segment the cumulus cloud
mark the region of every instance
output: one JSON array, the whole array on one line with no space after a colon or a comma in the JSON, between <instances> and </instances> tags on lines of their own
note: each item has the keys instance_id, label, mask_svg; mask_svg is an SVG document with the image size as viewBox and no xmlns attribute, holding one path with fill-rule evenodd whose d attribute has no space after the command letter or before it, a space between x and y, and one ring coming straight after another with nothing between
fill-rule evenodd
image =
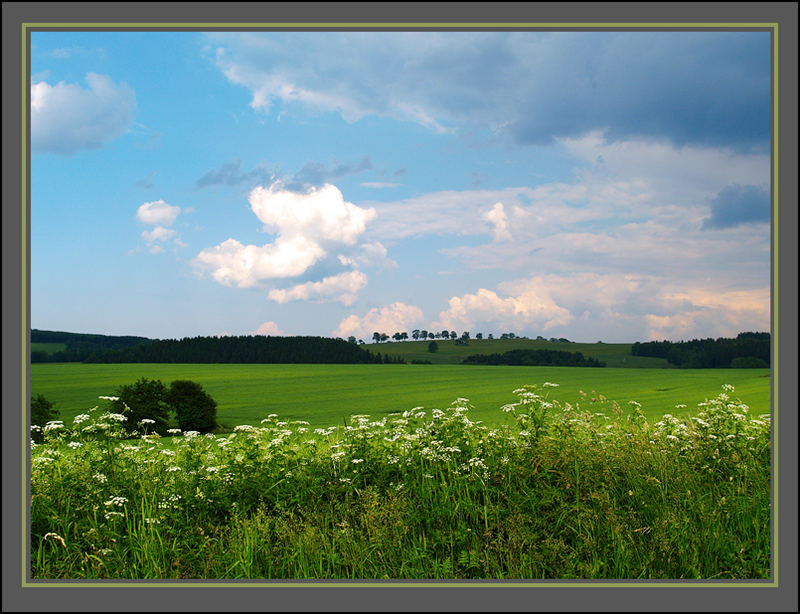
<instances>
[{"instance_id":1,"label":"cumulus cloud","mask_svg":"<svg viewBox=\"0 0 800 614\"><path fill-rule=\"evenodd\" d=\"M732 185L724 188L711 200L711 215L703 220L702 229L727 228L753 222L770 222L770 192L768 186L741 185Z\"/></svg>"},{"instance_id":2,"label":"cumulus cloud","mask_svg":"<svg viewBox=\"0 0 800 614\"><path fill-rule=\"evenodd\" d=\"M770 38L768 32L334 32L316 33L216 33L207 35L220 47L215 62L229 80L250 90L252 108L268 113L274 101L300 105L311 111L339 112L345 121L353 122L370 115L414 122L440 133L456 126L486 128L521 144L550 144L554 138L575 136L604 127L613 141L638 135L663 137L677 144L697 143L745 149L770 147ZM492 104L486 104L486 92L493 92Z\"/></svg>"},{"instance_id":3,"label":"cumulus cloud","mask_svg":"<svg viewBox=\"0 0 800 614\"><path fill-rule=\"evenodd\" d=\"M502 202L497 202L491 210L485 212L481 217L493 225L493 234L495 242L507 241L513 239L508 227L508 217L504 210L504 206ZM519 206L515 209L519 212L523 211Z\"/></svg>"},{"instance_id":4,"label":"cumulus cloud","mask_svg":"<svg viewBox=\"0 0 800 614\"><path fill-rule=\"evenodd\" d=\"M657 276L613 273L574 273L539 275L499 284L497 292L483 288L474 293L451 297L447 308L431 326L462 330L514 331L519 334L536 335L550 331L554 336L569 336L575 340L589 341L596 337L603 340L621 342L648 339L682 340L710 336L734 336L744 330L768 330L770 314L770 295L768 286L739 290L727 290L724 283L709 281L705 286Z\"/></svg>"},{"instance_id":5,"label":"cumulus cloud","mask_svg":"<svg viewBox=\"0 0 800 614\"><path fill-rule=\"evenodd\" d=\"M352 305L356 300L358 291L367 286L367 276L359 271L351 271L324 278L319 282L308 282L296 285L288 289L274 289L269 292L268 298L282 304L294 300L313 300L319 302L332 302L337 301L347 306Z\"/></svg>"},{"instance_id":6,"label":"cumulus cloud","mask_svg":"<svg viewBox=\"0 0 800 614\"><path fill-rule=\"evenodd\" d=\"M132 123L136 108L135 92L125 84L116 84L106 75L87 73L86 78L87 90L76 84L61 82L53 85L43 81L31 84L31 147L33 152L53 152L61 154L72 154L78 151L98 149L117 137Z\"/></svg>"},{"instance_id":7,"label":"cumulus cloud","mask_svg":"<svg viewBox=\"0 0 800 614\"><path fill-rule=\"evenodd\" d=\"M688 292L678 293L668 298L679 300L683 303L683 308L674 313L665 315L647 314L645 318L647 327L646 338L650 340L670 339L675 340L685 340L695 338L720 337L730 337L744 331L768 331L770 327L770 289L766 287L748 290L720 291L713 292L707 288L691 288Z\"/></svg>"},{"instance_id":8,"label":"cumulus cloud","mask_svg":"<svg viewBox=\"0 0 800 614\"><path fill-rule=\"evenodd\" d=\"M153 254L161 253L165 251L162 245L171 239L176 247L187 247L181 240L176 230L166 227L172 225L181 212L180 207L170 205L162 200L143 203L137 210L137 219L142 223L155 226L151 229L142 231L141 237L146 243L149 252Z\"/></svg>"},{"instance_id":9,"label":"cumulus cloud","mask_svg":"<svg viewBox=\"0 0 800 614\"><path fill-rule=\"evenodd\" d=\"M153 225L161 225L168 226L172 224L181 212L180 207L170 205L161 199L153 202L147 202L141 205L137 210L137 219L143 223Z\"/></svg>"},{"instance_id":10,"label":"cumulus cloud","mask_svg":"<svg viewBox=\"0 0 800 614\"><path fill-rule=\"evenodd\" d=\"M353 245L366 228L366 224L376 216L375 209L363 209L345 200L340 190L334 185L326 184L320 188L312 188L308 193L300 193L287 190L278 184L274 184L266 188L262 186L257 187L250 193L250 201L252 210L268 229L277 229L280 236L297 236L312 237L321 242L331 242Z\"/></svg>"},{"instance_id":11,"label":"cumulus cloud","mask_svg":"<svg viewBox=\"0 0 800 614\"><path fill-rule=\"evenodd\" d=\"M302 236L280 237L274 242L263 246L245 245L231 238L216 246L202 250L194 259L195 266L202 270L209 270L214 280L222 285L243 288L253 287L268 279L294 277L301 275L319 259L324 255L323 249L316 243Z\"/></svg>"},{"instance_id":12,"label":"cumulus cloud","mask_svg":"<svg viewBox=\"0 0 800 614\"><path fill-rule=\"evenodd\" d=\"M275 241L262 246L245 245L231 238L217 246L205 249L196 256L193 263L201 270L208 270L216 281L224 285L240 287L253 287L268 279L296 277L304 273L313 265L326 256L329 250L356 246L368 223L377 213L372 209L364 209L344 200L341 190L330 184L301 193L286 190L279 182L267 187L259 186L251 191L249 199L252 211L264 225L266 231L278 233Z\"/></svg>"},{"instance_id":13,"label":"cumulus cloud","mask_svg":"<svg viewBox=\"0 0 800 614\"><path fill-rule=\"evenodd\" d=\"M175 230L166 228L162 226L157 226L150 231L143 231L141 235L144 240L148 243L159 242L163 242L175 237L177 233Z\"/></svg>"},{"instance_id":14,"label":"cumulus cloud","mask_svg":"<svg viewBox=\"0 0 800 614\"><path fill-rule=\"evenodd\" d=\"M411 329L419 325L423 320L423 312L418 307L400 302L396 302L387 306L371 309L362 317L351 315L342 321L332 334L341 337L355 336L362 338L370 338L375 331L390 334L397 332Z\"/></svg>"},{"instance_id":15,"label":"cumulus cloud","mask_svg":"<svg viewBox=\"0 0 800 614\"><path fill-rule=\"evenodd\" d=\"M274 321L266 321L259 326L253 334L256 335L277 336L281 336L285 335L285 334Z\"/></svg>"},{"instance_id":16,"label":"cumulus cloud","mask_svg":"<svg viewBox=\"0 0 800 614\"><path fill-rule=\"evenodd\" d=\"M439 314L439 320L432 324L432 328L441 328L469 330L481 325L489 325L498 330L517 329L521 328L547 330L569 324L574 317L569 311L555 302L551 296L546 286L536 286L527 289L519 295L502 298L495 292L481 287L477 293L451 297L448 309Z\"/></svg>"}]
</instances>

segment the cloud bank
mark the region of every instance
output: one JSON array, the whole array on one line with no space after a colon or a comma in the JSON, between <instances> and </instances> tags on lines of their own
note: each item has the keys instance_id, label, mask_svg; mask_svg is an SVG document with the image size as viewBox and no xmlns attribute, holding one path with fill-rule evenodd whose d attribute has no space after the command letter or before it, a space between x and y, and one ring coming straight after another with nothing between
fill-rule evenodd
<instances>
[{"instance_id":1,"label":"cloud bank","mask_svg":"<svg viewBox=\"0 0 800 614\"><path fill-rule=\"evenodd\" d=\"M251 91L251 108L268 113L276 101L317 112L337 112L349 123L370 115L417 123L439 133L460 129L486 129L519 144L551 144L555 138L575 137L595 129L606 129L611 140L640 136L665 138L674 143L725 146L743 150L769 147L770 39L767 32L346 32L281 33L214 33L207 36L217 46L216 63L230 81Z\"/></svg>"}]
</instances>

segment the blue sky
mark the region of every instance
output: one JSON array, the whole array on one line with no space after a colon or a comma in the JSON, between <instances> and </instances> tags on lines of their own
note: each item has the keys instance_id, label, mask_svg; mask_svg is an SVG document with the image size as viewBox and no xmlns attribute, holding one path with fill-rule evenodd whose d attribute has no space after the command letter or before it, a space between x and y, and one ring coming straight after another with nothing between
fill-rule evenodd
<instances>
[{"instance_id":1,"label":"blue sky","mask_svg":"<svg viewBox=\"0 0 800 614\"><path fill-rule=\"evenodd\" d=\"M306 334L371 339L373 331L449 330L614 342L728 336L749 330L770 330L770 40L767 32L35 32L31 34L31 327L42 329L161 338L226 334Z\"/></svg>"}]
</instances>

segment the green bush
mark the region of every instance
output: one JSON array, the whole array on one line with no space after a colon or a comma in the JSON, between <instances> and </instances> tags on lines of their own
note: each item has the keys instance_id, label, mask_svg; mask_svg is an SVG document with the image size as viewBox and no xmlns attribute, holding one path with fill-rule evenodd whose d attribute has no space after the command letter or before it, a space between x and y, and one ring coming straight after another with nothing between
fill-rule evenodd
<instances>
[{"instance_id":1,"label":"green bush","mask_svg":"<svg viewBox=\"0 0 800 614\"><path fill-rule=\"evenodd\" d=\"M431 341L428 346L428 352L433 353L437 352L438 350L438 345L435 341Z\"/></svg>"},{"instance_id":2,"label":"green bush","mask_svg":"<svg viewBox=\"0 0 800 614\"><path fill-rule=\"evenodd\" d=\"M135 384L119 386L111 402L112 411L124 415L127 419L125 423L125 428L130 431L146 427L148 431L164 433L169 426L169 406L167 402L168 388L159 380L152 380L142 377ZM142 420L151 420L155 423L143 422Z\"/></svg>"},{"instance_id":3,"label":"green bush","mask_svg":"<svg viewBox=\"0 0 800 614\"><path fill-rule=\"evenodd\" d=\"M176 380L171 383L167 398L169 405L174 409L179 428L185 431L191 430L202 432L210 432L216 428L217 402L204 391L201 385L189 380Z\"/></svg>"},{"instance_id":4,"label":"green bush","mask_svg":"<svg viewBox=\"0 0 800 614\"><path fill-rule=\"evenodd\" d=\"M57 418L59 414L58 410L53 410L54 403L46 399L43 395L40 394L31 398L31 425L42 426ZM31 435L34 441L39 442L42 440L42 436L41 431L33 431Z\"/></svg>"}]
</instances>

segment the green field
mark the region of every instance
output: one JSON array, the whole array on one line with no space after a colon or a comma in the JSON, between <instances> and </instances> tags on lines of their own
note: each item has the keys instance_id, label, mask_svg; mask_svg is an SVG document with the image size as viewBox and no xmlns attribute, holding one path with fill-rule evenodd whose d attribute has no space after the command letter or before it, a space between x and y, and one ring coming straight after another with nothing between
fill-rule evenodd
<instances>
[{"instance_id":1,"label":"green field","mask_svg":"<svg viewBox=\"0 0 800 614\"><path fill-rule=\"evenodd\" d=\"M541 350L545 349L569 352L580 352L586 357L591 357L606 363L606 367L647 368L671 368L666 359L635 356L631 355L632 344L606 343L559 343L541 340L514 338L516 339L470 339L468 345L456 345L454 340L435 340L439 349L434 353L427 351L431 340L421 341L387 342L376 344L368 344L361 346L373 353L378 353L401 357L408 361L415 360L428 360L434 364L457 364L471 354L483 354L502 353L517 349Z\"/></svg>"},{"instance_id":2,"label":"green field","mask_svg":"<svg viewBox=\"0 0 800 614\"><path fill-rule=\"evenodd\" d=\"M494 423L502 418L501 406L514 400L513 390L525 384L558 383L551 395L562 401L603 410L599 403L591 404L591 399L601 395L618 402L627 410L629 400L639 401L646 415L656 418L666 413L676 414L675 405L681 403L690 411L707 398L716 396L726 382L736 387L735 394L751 407L751 414L770 413L770 378L768 369L711 369L699 370L445 365L187 364L134 364L112 365L73 363L39 363L31 365L31 395L42 394L55 404L61 419L68 420L100 403L99 395L112 395L118 386L131 383L142 377L161 380L166 384L177 379L189 379L200 383L218 403L218 420L223 426L232 427L241 424L255 424L273 412L283 419L307 420L318 426L342 424L342 420L353 414L370 414L376 417L421 406L428 409L445 407L458 397L468 398L475 407L470 418Z\"/></svg>"}]
</instances>

